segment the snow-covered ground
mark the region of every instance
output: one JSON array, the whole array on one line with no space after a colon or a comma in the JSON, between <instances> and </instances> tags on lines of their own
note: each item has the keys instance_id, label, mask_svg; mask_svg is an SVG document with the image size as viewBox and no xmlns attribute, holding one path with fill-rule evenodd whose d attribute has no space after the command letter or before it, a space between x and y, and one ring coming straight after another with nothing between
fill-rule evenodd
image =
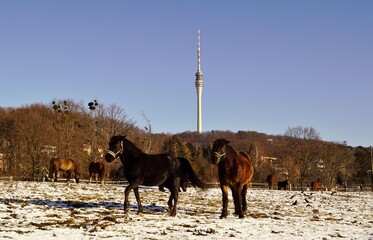
<instances>
[{"instance_id":1,"label":"snow-covered ground","mask_svg":"<svg viewBox=\"0 0 373 240\"><path fill-rule=\"evenodd\" d=\"M180 193L178 213L176 217L170 217L166 210L169 192L161 192L155 187L144 187L140 189L140 195L146 211L140 215L136 214L137 207L133 192L130 195L131 211L127 216L123 212L123 194L124 186L120 185L72 184L61 183L17 182L0 182L0 239L75 239L185 239L335 239L339 238L350 239L373 239L373 192L306 192L290 191L250 190L248 196L249 209L246 218L239 219L230 214L227 219L219 219L221 208L221 194L220 189L201 190L192 188ZM229 210L233 213L233 203L230 195Z\"/></svg>"}]
</instances>

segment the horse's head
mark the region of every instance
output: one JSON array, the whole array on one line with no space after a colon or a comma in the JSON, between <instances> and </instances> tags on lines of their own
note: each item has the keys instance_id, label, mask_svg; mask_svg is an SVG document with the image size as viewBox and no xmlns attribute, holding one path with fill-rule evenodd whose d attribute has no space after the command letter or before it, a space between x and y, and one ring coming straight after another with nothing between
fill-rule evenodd
<instances>
[{"instance_id":1,"label":"horse's head","mask_svg":"<svg viewBox=\"0 0 373 240\"><path fill-rule=\"evenodd\" d=\"M109 148L105 156L106 161L108 162L112 162L122 154L124 149L123 145L123 141L126 136L113 136L110 141L109 144Z\"/></svg>"},{"instance_id":2,"label":"horse's head","mask_svg":"<svg viewBox=\"0 0 373 240\"><path fill-rule=\"evenodd\" d=\"M211 158L211 162L214 164L219 164L220 161L225 157L226 157L226 145L230 142L224 139L217 139L214 143L213 145Z\"/></svg>"}]
</instances>

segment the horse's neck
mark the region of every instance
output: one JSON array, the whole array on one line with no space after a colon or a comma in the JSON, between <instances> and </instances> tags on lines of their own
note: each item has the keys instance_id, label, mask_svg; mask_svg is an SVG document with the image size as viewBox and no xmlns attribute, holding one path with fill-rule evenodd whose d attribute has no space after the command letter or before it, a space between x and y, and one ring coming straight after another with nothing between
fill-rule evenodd
<instances>
[{"instance_id":1,"label":"horse's neck","mask_svg":"<svg viewBox=\"0 0 373 240\"><path fill-rule=\"evenodd\" d=\"M126 158L133 159L133 158L135 159L139 158L143 155L145 154L142 150L135 146L132 142L128 141L125 143L124 150L124 155L128 157Z\"/></svg>"},{"instance_id":2,"label":"horse's neck","mask_svg":"<svg viewBox=\"0 0 373 240\"><path fill-rule=\"evenodd\" d=\"M228 145L226 145L226 153L228 158L228 156L231 157L235 157L235 155L237 155L236 151L233 149L234 148Z\"/></svg>"},{"instance_id":3,"label":"horse's neck","mask_svg":"<svg viewBox=\"0 0 373 240\"><path fill-rule=\"evenodd\" d=\"M227 160L225 164L231 166L231 167L235 167L237 164L237 155L236 151L231 147L232 146L226 145L226 156Z\"/></svg>"}]
</instances>

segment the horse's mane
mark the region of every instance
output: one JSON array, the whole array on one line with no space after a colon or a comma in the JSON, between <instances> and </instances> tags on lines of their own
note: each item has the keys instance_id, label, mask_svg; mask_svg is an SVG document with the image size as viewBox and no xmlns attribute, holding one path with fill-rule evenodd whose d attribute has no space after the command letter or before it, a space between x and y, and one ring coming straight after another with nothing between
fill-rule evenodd
<instances>
[{"instance_id":1,"label":"horse's mane","mask_svg":"<svg viewBox=\"0 0 373 240\"><path fill-rule=\"evenodd\" d=\"M116 135L118 136L113 136L111 140L112 141L118 142L119 141L123 141L124 146L126 149L132 156L137 157L145 153L133 143L129 140L127 138L125 135Z\"/></svg>"},{"instance_id":2,"label":"horse's mane","mask_svg":"<svg viewBox=\"0 0 373 240\"><path fill-rule=\"evenodd\" d=\"M227 152L228 153L232 153L236 155L237 155L237 153L233 147L228 144L227 143L225 147Z\"/></svg>"},{"instance_id":3,"label":"horse's mane","mask_svg":"<svg viewBox=\"0 0 373 240\"><path fill-rule=\"evenodd\" d=\"M251 158L251 156L247 153L244 151L240 151L239 153L244 156L247 156L245 157Z\"/></svg>"}]
</instances>

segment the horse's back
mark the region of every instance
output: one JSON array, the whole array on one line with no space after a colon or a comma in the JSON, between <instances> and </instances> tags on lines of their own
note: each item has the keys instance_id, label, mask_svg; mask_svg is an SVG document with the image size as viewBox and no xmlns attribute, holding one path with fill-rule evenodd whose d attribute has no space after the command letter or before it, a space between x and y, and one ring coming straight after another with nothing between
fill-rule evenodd
<instances>
[{"instance_id":1,"label":"horse's back","mask_svg":"<svg viewBox=\"0 0 373 240\"><path fill-rule=\"evenodd\" d=\"M75 170L76 168L75 162L71 159L67 159L61 158L56 157L51 160L51 164L53 164L54 165L56 169L64 171L71 170Z\"/></svg>"},{"instance_id":2,"label":"horse's back","mask_svg":"<svg viewBox=\"0 0 373 240\"><path fill-rule=\"evenodd\" d=\"M91 162L89 166L89 169L90 173L99 173L106 170L106 167L104 163L102 162Z\"/></svg>"},{"instance_id":3,"label":"horse's back","mask_svg":"<svg viewBox=\"0 0 373 240\"><path fill-rule=\"evenodd\" d=\"M227 168L223 163L223 165L219 165L219 175L220 181L222 185L234 185L238 183L241 183L245 185L250 184L254 173L251 157L246 153L242 151L237 153L234 161L234 159L230 160L236 163ZM233 168L231 167L234 166Z\"/></svg>"}]
</instances>

